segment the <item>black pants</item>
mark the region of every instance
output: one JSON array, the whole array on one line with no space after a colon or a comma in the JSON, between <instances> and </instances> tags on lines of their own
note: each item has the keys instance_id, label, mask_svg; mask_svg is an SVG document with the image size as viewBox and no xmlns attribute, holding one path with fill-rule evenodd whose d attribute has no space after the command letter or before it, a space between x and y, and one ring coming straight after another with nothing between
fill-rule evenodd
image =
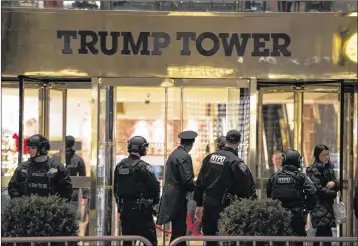
<instances>
[{"instance_id":1,"label":"black pants","mask_svg":"<svg viewBox=\"0 0 358 246\"><path fill-rule=\"evenodd\" d=\"M292 213L291 224L291 228L293 232L294 236L307 236L306 229L305 231L306 221L306 216L302 215L301 211L291 211ZM293 245L298 246L303 246L303 242L296 242L298 243L293 243Z\"/></svg>"},{"instance_id":2,"label":"black pants","mask_svg":"<svg viewBox=\"0 0 358 246\"><path fill-rule=\"evenodd\" d=\"M221 203L222 199L222 197L215 197L207 195L204 202L203 213L202 224L203 234L206 236L213 236L217 234L218 230L218 226L219 214L223 211L224 207ZM206 245L209 246L215 246L219 244L216 242L207 242Z\"/></svg>"},{"instance_id":3,"label":"black pants","mask_svg":"<svg viewBox=\"0 0 358 246\"><path fill-rule=\"evenodd\" d=\"M144 237L150 241L153 246L157 246L157 241L156 230L153 218L152 211L152 207L143 207L142 211L139 211L139 207L136 201L130 202L124 201L120 214L122 235L138 235ZM132 246L132 242L124 242L122 246Z\"/></svg>"},{"instance_id":4,"label":"black pants","mask_svg":"<svg viewBox=\"0 0 358 246\"><path fill-rule=\"evenodd\" d=\"M332 232L331 227L318 227L316 231L315 237L316 236L317 237L333 237L333 236ZM323 246L331 246L331 242L325 242L324 241ZM317 246L321 245L318 243L320 242L316 242L312 245Z\"/></svg>"},{"instance_id":5,"label":"black pants","mask_svg":"<svg viewBox=\"0 0 358 246\"><path fill-rule=\"evenodd\" d=\"M185 200L185 202L179 206L179 210L175 217L173 218L171 222L172 230L172 234L170 239L170 243L176 239L182 236L186 236L187 226L186 222L187 206L187 200ZM186 243L184 242L177 244L179 246L186 246Z\"/></svg>"}]
</instances>

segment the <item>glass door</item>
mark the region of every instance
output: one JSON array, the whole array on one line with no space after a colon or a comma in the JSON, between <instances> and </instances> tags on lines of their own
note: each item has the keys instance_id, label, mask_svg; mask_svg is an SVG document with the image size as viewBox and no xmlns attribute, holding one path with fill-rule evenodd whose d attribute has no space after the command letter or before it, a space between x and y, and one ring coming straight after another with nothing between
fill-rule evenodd
<instances>
[{"instance_id":1,"label":"glass door","mask_svg":"<svg viewBox=\"0 0 358 246\"><path fill-rule=\"evenodd\" d=\"M245 160L248 150L248 135L250 94L249 87L249 80L209 79L191 79L131 78L99 78L98 82L99 122L99 166L108 167L113 171L115 165L122 159L127 156L127 142L133 135L143 135L150 144L148 154L143 158L152 165L157 178L162 182L165 171L165 162L168 156L179 144L178 134L184 130L195 130L200 134L191 153L194 163L195 174L198 173L202 160L206 154L215 150L215 141L218 136L225 135L227 130L233 128L243 131L243 142L240 154ZM113 204L109 211L113 211L111 233L115 236L118 232L118 226L114 201L108 193L108 197L102 195L97 202L103 204ZM168 245L170 235L162 233L162 229L169 230L168 226L158 229L158 243ZM110 215L97 210L98 227L104 232L101 226ZM110 175L110 170L103 168L97 174ZM104 190L97 189L98 194L106 194ZM97 209L104 210L99 205ZM109 180L103 176L104 180Z\"/></svg>"},{"instance_id":2,"label":"glass door","mask_svg":"<svg viewBox=\"0 0 358 246\"><path fill-rule=\"evenodd\" d=\"M2 81L2 127L1 125L3 139L2 140L3 153L2 158L2 191L2 195L4 195L9 181L13 173L19 162L27 160L29 157L26 146L26 140L31 136L35 134L41 134L49 139L51 148L49 152L50 156L56 158L67 166L66 159L66 152L65 143L66 135L70 135L74 137L76 142L73 148L74 153L83 159L86 172L76 173L82 177L71 177L73 187L81 195L81 188L86 188L90 187L90 175L89 169L91 154L91 85L90 80L79 82L74 79L73 80L53 78L20 77L22 79L14 78L11 80ZM84 213L86 210L86 200L81 199L86 196L81 196L78 205L77 213L80 220L80 235L85 235L87 221L87 217Z\"/></svg>"},{"instance_id":3,"label":"glass door","mask_svg":"<svg viewBox=\"0 0 358 246\"><path fill-rule=\"evenodd\" d=\"M285 82L281 81L276 83L269 81L258 81L259 93L259 104L258 138L263 140L258 141L258 156L260 172L259 185L262 198L266 195L265 188L268 176L275 171L275 163L280 164L276 154L291 148L298 150L304 158L303 171L313 163L313 152L316 145L325 144L331 149L331 161L334 165L334 169L341 185L341 191L337 199L341 199L345 204L352 204L352 184L354 166L350 151L353 146L353 132L352 128L354 119L354 95L350 85L344 85L343 81ZM352 235L353 225L353 220L333 232L339 235ZM309 224L308 229L309 234L314 232ZM348 206L348 214L352 214L352 209ZM270 173L263 173L268 169L273 169ZM271 127L270 131L266 130Z\"/></svg>"}]
</instances>

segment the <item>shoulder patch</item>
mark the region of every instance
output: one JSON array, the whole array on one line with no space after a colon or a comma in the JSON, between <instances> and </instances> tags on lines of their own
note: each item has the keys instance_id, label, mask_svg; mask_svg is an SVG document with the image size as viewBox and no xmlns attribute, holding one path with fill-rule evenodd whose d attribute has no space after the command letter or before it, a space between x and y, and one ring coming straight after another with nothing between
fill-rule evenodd
<instances>
[{"instance_id":1,"label":"shoulder patch","mask_svg":"<svg viewBox=\"0 0 358 246\"><path fill-rule=\"evenodd\" d=\"M153 173L152 167L150 165L146 165L146 170L151 173Z\"/></svg>"},{"instance_id":2,"label":"shoulder patch","mask_svg":"<svg viewBox=\"0 0 358 246\"><path fill-rule=\"evenodd\" d=\"M246 172L247 168L246 164L243 162L239 162L238 165L240 169L244 172Z\"/></svg>"},{"instance_id":3,"label":"shoulder patch","mask_svg":"<svg viewBox=\"0 0 358 246\"><path fill-rule=\"evenodd\" d=\"M50 168L48 172L48 174L52 174L57 173L58 169L57 171L57 168Z\"/></svg>"}]
</instances>

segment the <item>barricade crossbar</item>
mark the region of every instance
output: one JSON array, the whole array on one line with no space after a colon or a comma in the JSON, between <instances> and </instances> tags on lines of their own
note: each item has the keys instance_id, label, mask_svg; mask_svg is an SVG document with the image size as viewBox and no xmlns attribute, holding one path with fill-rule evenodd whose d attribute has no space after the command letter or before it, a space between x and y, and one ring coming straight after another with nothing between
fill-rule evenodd
<instances>
[{"instance_id":1,"label":"barricade crossbar","mask_svg":"<svg viewBox=\"0 0 358 246\"><path fill-rule=\"evenodd\" d=\"M358 237L307 237L285 236L203 236L199 237L193 236L185 236L175 239L169 246L175 246L183 242L192 242L196 241L213 242L268 242L315 242L323 243L325 242L348 243L354 243L354 245L358 245Z\"/></svg>"},{"instance_id":2,"label":"barricade crossbar","mask_svg":"<svg viewBox=\"0 0 358 246\"><path fill-rule=\"evenodd\" d=\"M72 242L107 242L111 241L122 242L126 241L127 242L136 242L134 241L140 242L146 246L152 246L151 242L147 239L143 237L134 235L132 236L86 236L52 237L9 237L1 238L1 243L39 243Z\"/></svg>"}]
</instances>

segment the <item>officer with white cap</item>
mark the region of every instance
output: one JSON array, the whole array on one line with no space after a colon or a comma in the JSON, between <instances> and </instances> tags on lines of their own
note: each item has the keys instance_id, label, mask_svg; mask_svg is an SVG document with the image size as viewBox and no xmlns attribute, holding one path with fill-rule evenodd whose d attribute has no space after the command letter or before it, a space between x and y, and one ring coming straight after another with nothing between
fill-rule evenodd
<instances>
[{"instance_id":1,"label":"officer with white cap","mask_svg":"<svg viewBox=\"0 0 358 246\"><path fill-rule=\"evenodd\" d=\"M172 235L170 241L171 242L177 238L186 235L187 227L186 223L187 205L187 201L186 197L188 192L194 191L195 186L192 159L189 153L194 145L195 140L198 135L195 131L183 131L178 136L180 139L180 145L170 154L166 163L166 168L163 191L158 214L157 224L162 225L171 222L172 224ZM186 242L178 244L179 246L186 245Z\"/></svg>"}]
</instances>

